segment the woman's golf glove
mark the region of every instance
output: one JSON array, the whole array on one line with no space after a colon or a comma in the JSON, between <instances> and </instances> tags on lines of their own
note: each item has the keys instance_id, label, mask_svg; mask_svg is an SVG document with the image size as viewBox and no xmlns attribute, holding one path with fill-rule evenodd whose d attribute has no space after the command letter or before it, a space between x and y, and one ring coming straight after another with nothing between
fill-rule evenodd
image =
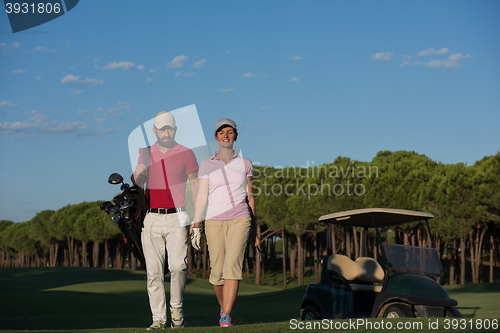
<instances>
[{"instance_id":1,"label":"woman's golf glove","mask_svg":"<svg viewBox=\"0 0 500 333\"><path fill-rule=\"evenodd\" d=\"M200 244L201 242L201 234L203 230L203 226L204 225L200 224L200 227L194 227L192 224L191 231L191 244L195 250L200 250L201 248Z\"/></svg>"}]
</instances>

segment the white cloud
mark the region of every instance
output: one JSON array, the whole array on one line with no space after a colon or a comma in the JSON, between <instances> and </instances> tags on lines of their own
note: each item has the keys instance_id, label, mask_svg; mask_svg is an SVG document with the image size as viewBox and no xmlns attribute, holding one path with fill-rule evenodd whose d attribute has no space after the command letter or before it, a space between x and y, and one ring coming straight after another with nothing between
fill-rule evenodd
<instances>
[{"instance_id":1,"label":"white cloud","mask_svg":"<svg viewBox=\"0 0 500 333\"><path fill-rule=\"evenodd\" d=\"M43 122L47 121L51 118L47 116L46 116L38 111L39 110L33 110L30 112L26 112L25 115L32 115L32 117L28 118L28 120L35 121L35 123L37 126Z\"/></svg>"},{"instance_id":2,"label":"white cloud","mask_svg":"<svg viewBox=\"0 0 500 333\"><path fill-rule=\"evenodd\" d=\"M264 77L262 76L266 77L268 75L263 75L249 72L242 75L243 78L249 78Z\"/></svg>"},{"instance_id":3,"label":"white cloud","mask_svg":"<svg viewBox=\"0 0 500 333\"><path fill-rule=\"evenodd\" d=\"M52 121L42 124L42 127L40 131L42 133L57 134L74 132L74 131L88 128L87 125L81 122L64 122L60 123L55 121Z\"/></svg>"},{"instance_id":4,"label":"white cloud","mask_svg":"<svg viewBox=\"0 0 500 333\"><path fill-rule=\"evenodd\" d=\"M297 82L300 80L296 77L293 77L288 80L291 82Z\"/></svg>"},{"instance_id":5,"label":"white cloud","mask_svg":"<svg viewBox=\"0 0 500 333\"><path fill-rule=\"evenodd\" d=\"M0 102L0 107L5 106L13 107L14 106L10 101L2 100L4 101Z\"/></svg>"},{"instance_id":6,"label":"white cloud","mask_svg":"<svg viewBox=\"0 0 500 333\"><path fill-rule=\"evenodd\" d=\"M301 60L303 58L300 56L290 56L289 58L292 60L297 61L297 60Z\"/></svg>"},{"instance_id":7,"label":"white cloud","mask_svg":"<svg viewBox=\"0 0 500 333\"><path fill-rule=\"evenodd\" d=\"M63 84L75 84L75 82L77 82L79 78L79 76L69 75L68 75L62 79L61 82Z\"/></svg>"},{"instance_id":8,"label":"white cloud","mask_svg":"<svg viewBox=\"0 0 500 333\"><path fill-rule=\"evenodd\" d=\"M101 84L105 81L101 79L101 80L89 78L86 79L82 81L80 81L82 85L92 85Z\"/></svg>"},{"instance_id":9,"label":"white cloud","mask_svg":"<svg viewBox=\"0 0 500 333\"><path fill-rule=\"evenodd\" d=\"M471 57L471 54L463 55L460 53L454 53L448 57L448 60L453 61L458 61L462 59L467 59Z\"/></svg>"},{"instance_id":10,"label":"white cloud","mask_svg":"<svg viewBox=\"0 0 500 333\"><path fill-rule=\"evenodd\" d=\"M110 115L114 116L119 117L123 116L123 113L117 111L130 108L130 103L128 102L118 102L118 105L110 108L111 109L106 109L103 111L105 115ZM103 110L102 106L101 108L100 106L99 110Z\"/></svg>"},{"instance_id":11,"label":"white cloud","mask_svg":"<svg viewBox=\"0 0 500 333\"><path fill-rule=\"evenodd\" d=\"M70 45L71 39L67 40L65 42L67 48L71 48Z\"/></svg>"},{"instance_id":12,"label":"white cloud","mask_svg":"<svg viewBox=\"0 0 500 333\"><path fill-rule=\"evenodd\" d=\"M36 46L33 50L33 51L38 52L44 51L46 52L50 51L47 48L39 46Z\"/></svg>"},{"instance_id":13,"label":"white cloud","mask_svg":"<svg viewBox=\"0 0 500 333\"><path fill-rule=\"evenodd\" d=\"M448 48L442 48L438 50L436 50L432 48L429 48L425 50L418 53L416 54L419 56L440 55L438 54L442 55L447 54L449 50Z\"/></svg>"},{"instance_id":14,"label":"white cloud","mask_svg":"<svg viewBox=\"0 0 500 333\"><path fill-rule=\"evenodd\" d=\"M391 61L393 58L394 53L392 52L382 52L372 55L372 59L375 61Z\"/></svg>"},{"instance_id":15,"label":"white cloud","mask_svg":"<svg viewBox=\"0 0 500 333\"><path fill-rule=\"evenodd\" d=\"M157 71L159 69L157 68L151 68L149 71L149 73L153 73Z\"/></svg>"},{"instance_id":16,"label":"white cloud","mask_svg":"<svg viewBox=\"0 0 500 333\"><path fill-rule=\"evenodd\" d=\"M22 122L19 121L15 122L0 122L0 134L8 134L12 132L21 132L36 126L36 124L28 122Z\"/></svg>"},{"instance_id":17,"label":"white cloud","mask_svg":"<svg viewBox=\"0 0 500 333\"><path fill-rule=\"evenodd\" d=\"M154 80L152 79L154 78L149 77L146 79L146 83L147 81L148 83Z\"/></svg>"},{"instance_id":18,"label":"white cloud","mask_svg":"<svg viewBox=\"0 0 500 333\"><path fill-rule=\"evenodd\" d=\"M20 43L18 42L13 42L9 44L2 42L4 43L0 43L0 51L3 52L9 50L11 50L16 49L20 47Z\"/></svg>"},{"instance_id":19,"label":"white cloud","mask_svg":"<svg viewBox=\"0 0 500 333\"><path fill-rule=\"evenodd\" d=\"M140 65L137 66L137 69L142 70L145 68L144 66L140 64Z\"/></svg>"},{"instance_id":20,"label":"white cloud","mask_svg":"<svg viewBox=\"0 0 500 333\"><path fill-rule=\"evenodd\" d=\"M226 88L224 89L220 89L217 91L222 92L228 92L236 90L233 88Z\"/></svg>"},{"instance_id":21,"label":"white cloud","mask_svg":"<svg viewBox=\"0 0 500 333\"><path fill-rule=\"evenodd\" d=\"M246 127L251 127L252 125L253 124L249 123L238 122L237 125L239 128L243 127L248 128Z\"/></svg>"},{"instance_id":22,"label":"white cloud","mask_svg":"<svg viewBox=\"0 0 500 333\"><path fill-rule=\"evenodd\" d=\"M93 85L105 83L103 79L99 80L97 79L87 78L86 80L80 81L82 85Z\"/></svg>"},{"instance_id":23,"label":"white cloud","mask_svg":"<svg viewBox=\"0 0 500 333\"><path fill-rule=\"evenodd\" d=\"M194 72L186 72L184 73L180 71L178 71L178 73L177 71L175 75L176 77L181 76L185 76L187 77L196 75L196 73Z\"/></svg>"},{"instance_id":24,"label":"white cloud","mask_svg":"<svg viewBox=\"0 0 500 333\"><path fill-rule=\"evenodd\" d=\"M418 66L422 65L431 68L457 68L463 66L459 61L470 58L472 56L469 54L464 55L460 53L453 53L444 59L432 59L449 53L451 51L447 48L442 48L437 50L430 48L429 49L422 51L417 54L419 56L432 56L430 60L426 62L416 61L412 61L408 60L403 62L399 67L414 66ZM412 56L405 56L404 59L412 59Z\"/></svg>"},{"instance_id":25,"label":"white cloud","mask_svg":"<svg viewBox=\"0 0 500 333\"><path fill-rule=\"evenodd\" d=\"M63 122L51 121L49 117L44 115L37 110L32 110L24 115L32 115L26 121L8 122L0 123L0 134L5 134L25 132L32 128L40 128L40 133L56 134L61 133L67 133L82 129L86 129L87 125L81 122Z\"/></svg>"},{"instance_id":26,"label":"white cloud","mask_svg":"<svg viewBox=\"0 0 500 333\"><path fill-rule=\"evenodd\" d=\"M271 109L271 107L269 106L265 106L261 107L261 109Z\"/></svg>"},{"instance_id":27,"label":"white cloud","mask_svg":"<svg viewBox=\"0 0 500 333\"><path fill-rule=\"evenodd\" d=\"M88 109L79 109L78 108L77 113L82 114L86 114L90 113L90 110Z\"/></svg>"},{"instance_id":28,"label":"white cloud","mask_svg":"<svg viewBox=\"0 0 500 333\"><path fill-rule=\"evenodd\" d=\"M35 52L55 52L58 50L56 49L51 50L45 47L39 46L40 45L36 46L33 50Z\"/></svg>"},{"instance_id":29,"label":"white cloud","mask_svg":"<svg viewBox=\"0 0 500 333\"><path fill-rule=\"evenodd\" d=\"M404 63L399 66L400 67L412 66L423 65L423 63L418 61L410 62L412 61L405 61Z\"/></svg>"},{"instance_id":30,"label":"white cloud","mask_svg":"<svg viewBox=\"0 0 500 333\"><path fill-rule=\"evenodd\" d=\"M182 56L177 56L170 62L166 64L167 68L179 68L183 66L188 60L188 57L184 55L180 55Z\"/></svg>"},{"instance_id":31,"label":"white cloud","mask_svg":"<svg viewBox=\"0 0 500 333\"><path fill-rule=\"evenodd\" d=\"M426 63L425 65L432 68L437 68L441 67L450 68L457 68L462 66L464 66L457 61L470 58L471 56L472 55L468 54L464 56L462 54L458 53L454 53L447 58L443 60L434 59Z\"/></svg>"},{"instance_id":32,"label":"white cloud","mask_svg":"<svg viewBox=\"0 0 500 333\"><path fill-rule=\"evenodd\" d=\"M26 71L22 69L17 69L19 70L12 70L11 72L12 74L16 74L27 73Z\"/></svg>"},{"instance_id":33,"label":"white cloud","mask_svg":"<svg viewBox=\"0 0 500 333\"><path fill-rule=\"evenodd\" d=\"M79 133L75 136L79 137L92 136L103 135L111 133L121 129L123 127L117 126L119 127L109 128L99 131L95 132L91 132Z\"/></svg>"},{"instance_id":34,"label":"white cloud","mask_svg":"<svg viewBox=\"0 0 500 333\"><path fill-rule=\"evenodd\" d=\"M82 85L80 86L89 85L93 85L100 84L104 83L104 80L100 80L96 79L88 78L84 80L79 80L80 76L68 75L67 76L60 80L62 84L73 85Z\"/></svg>"},{"instance_id":35,"label":"white cloud","mask_svg":"<svg viewBox=\"0 0 500 333\"><path fill-rule=\"evenodd\" d=\"M100 123L102 126L106 121L106 119L104 118L96 118L95 121L96 122Z\"/></svg>"},{"instance_id":36,"label":"white cloud","mask_svg":"<svg viewBox=\"0 0 500 333\"><path fill-rule=\"evenodd\" d=\"M207 59L203 58L205 59L201 59L201 60L194 63L193 66L195 68L199 68L203 67L203 66L207 61Z\"/></svg>"},{"instance_id":37,"label":"white cloud","mask_svg":"<svg viewBox=\"0 0 500 333\"><path fill-rule=\"evenodd\" d=\"M80 94L85 90L80 89L72 92L70 93L74 94Z\"/></svg>"},{"instance_id":38,"label":"white cloud","mask_svg":"<svg viewBox=\"0 0 500 333\"><path fill-rule=\"evenodd\" d=\"M120 69L120 68L124 71L126 71L131 70L135 68L135 64L129 61L124 61L118 62L114 61L114 62L109 64L106 66L102 67L102 69L107 70L111 70Z\"/></svg>"},{"instance_id":39,"label":"white cloud","mask_svg":"<svg viewBox=\"0 0 500 333\"><path fill-rule=\"evenodd\" d=\"M425 65L432 68L445 67L452 68L456 68L461 66L460 64L455 61L447 59L443 60L432 60L426 63Z\"/></svg>"}]
</instances>

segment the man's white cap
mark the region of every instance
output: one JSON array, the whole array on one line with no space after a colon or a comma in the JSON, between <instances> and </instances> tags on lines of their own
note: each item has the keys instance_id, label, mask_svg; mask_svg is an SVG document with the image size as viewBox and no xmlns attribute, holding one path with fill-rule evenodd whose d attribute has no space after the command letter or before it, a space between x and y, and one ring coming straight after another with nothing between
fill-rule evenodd
<instances>
[{"instance_id":1,"label":"man's white cap","mask_svg":"<svg viewBox=\"0 0 500 333\"><path fill-rule=\"evenodd\" d=\"M232 127L236 130L237 128L235 123L233 120L226 118L225 118L218 121L217 122L215 126L215 131L218 132L221 127L227 125L231 126Z\"/></svg>"},{"instance_id":2,"label":"man's white cap","mask_svg":"<svg viewBox=\"0 0 500 333\"><path fill-rule=\"evenodd\" d=\"M170 112L166 111L163 111L158 113L155 117L154 122L154 126L158 129L160 129L166 126L169 126L173 128L176 128L175 120L173 116Z\"/></svg>"}]
</instances>

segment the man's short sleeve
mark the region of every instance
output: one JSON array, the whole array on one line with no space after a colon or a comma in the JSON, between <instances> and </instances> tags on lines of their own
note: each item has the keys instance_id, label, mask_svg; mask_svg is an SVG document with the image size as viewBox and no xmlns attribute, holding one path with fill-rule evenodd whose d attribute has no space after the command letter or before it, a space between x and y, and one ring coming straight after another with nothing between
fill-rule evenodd
<instances>
[{"instance_id":1,"label":"man's short sleeve","mask_svg":"<svg viewBox=\"0 0 500 333\"><path fill-rule=\"evenodd\" d=\"M194 172L198 170L198 164L195 156L192 150L189 149L187 156L186 167L186 174L189 174Z\"/></svg>"}]
</instances>

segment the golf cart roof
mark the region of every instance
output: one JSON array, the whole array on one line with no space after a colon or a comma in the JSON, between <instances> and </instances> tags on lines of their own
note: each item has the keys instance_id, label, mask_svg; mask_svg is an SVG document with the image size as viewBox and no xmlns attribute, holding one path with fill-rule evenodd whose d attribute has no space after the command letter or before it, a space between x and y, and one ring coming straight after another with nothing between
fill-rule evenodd
<instances>
[{"instance_id":1,"label":"golf cart roof","mask_svg":"<svg viewBox=\"0 0 500 333\"><path fill-rule=\"evenodd\" d=\"M324 223L329 223L346 226L367 227L374 227L374 220L373 222L372 213L378 227L391 226L412 222L435 217L429 213L399 209L381 208L367 208L365 209L361 209L346 211L324 215L320 217L318 221Z\"/></svg>"}]
</instances>

